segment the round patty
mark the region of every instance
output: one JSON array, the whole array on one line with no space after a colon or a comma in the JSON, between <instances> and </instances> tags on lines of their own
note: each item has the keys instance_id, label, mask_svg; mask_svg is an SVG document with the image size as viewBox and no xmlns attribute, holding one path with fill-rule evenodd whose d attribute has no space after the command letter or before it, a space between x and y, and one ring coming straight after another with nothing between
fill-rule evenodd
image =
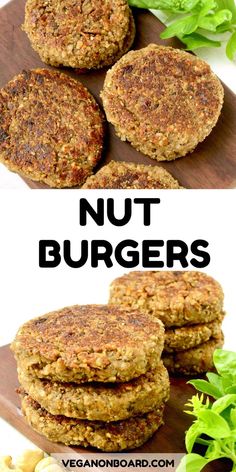
<instances>
[{"instance_id":1,"label":"round patty","mask_svg":"<svg viewBox=\"0 0 236 472\"><path fill-rule=\"evenodd\" d=\"M224 341L224 337L222 331L221 334L218 338L212 339L194 348L172 354L164 354L162 359L166 367L170 373L175 374L193 375L206 372L212 370L214 366L213 363L213 354L215 349L223 347Z\"/></svg>"},{"instance_id":2,"label":"round patty","mask_svg":"<svg viewBox=\"0 0 236 472\"><path fill-rule=\"evenodd\" d=\"M84 189L177 189L182 188L169 172L167 172L164 168L157 166L152 166L125 162L111 161L110 163L103 167L93 176L89 177L83 186Z\"/></svg>"},{"instance_id":3,"label":"round patty","mask_svg":"<svg viewBox=\"0 0 236 472\"><path fill-rule=\"evenodd\" d=\"M198 346L198 345L208 341L212 338L218 338L221 333L221 327L222 321L220 320L208 323L190 326L185 326L180 328L168 329L165 332L165 336L164 353L172 353L178 351L182 351Z\"/></svg>"},{"instance_id":4,"label":"round patty","mask_svg":"<svg viewBox=\"0 0 236 472\"><path fill-rule=\"evenodd\" d=\"M141 272L135 271L114 280L111 285L110 290L110 298L109 303L116 305L134 309L138 309L142 312L160 318L166 328L177 327L205 323L215 320L221 320L222 316L224 295L220 284L211 277L204 273L193 271L145 271Z\"/></svg>"},{"instance_id":5,"label":"round patty","mask_svg":"<svg viewBox=\"0 0 236 472\"><path fill-rule=\"evenodd\" d=\"M193 55L181 50L151 44L147 47L137 51L131 51L118 61L107 74L102 95L103 103L108 121L114 125L117 134L123 141L127 140L138 150L158 161L171 160L185 155L196 147L199 142L203 141L215 125L221 112L224 94L222 85L205 62Z\"/></svg>"},{"instance_id":6,"label":"round patty","mask_svg":"<svg viewBox=\"0 0 236 472\"><path fill-rule=\"evenodd\" d=\"M22 399L22 411L27 421L32 428L53 442L59 442L68 445L76 445L86 447L91 446L109 452L114 452L138 447L145 443L163 423L163 406L157 410L141 416L118 422L105 423L97 421L98 422L68 418L64 416L53 416L45 410L29 396L25 395Z\"/></svg>"},{"instance_id":7,"label":"round patty","mask_svg":"<svg viewBox=\"0 0 236 472\"><path fill-rule=\"evenodd\" d=\"M82 69L91 69L111 65L123 55L132 45L135 34L135 29L133 17L126 0L109 0L101 2L94 0L80 0L76 2L72 0L50 0L46 2L42 0L27 0L25 10L25 21L23 27L29 38L33 47L39 54L43 61L54 66L62 65Z\"/></svg>"},{"instance_id":8,"label":"round patty","mask_svg":"<svg viewBox=\"0 0 236 472\"><path fill-rule=\"evenodd\" d=\"M20 328L12 345L13 350L20 367L30 375L41 378L46 378L56 381L81 383L90 381L111 382L121 382L128 381L141 375L156 367L160 359L164 344L164 328L160 320L154 320L133 310L128 310L113 306L101 305L88 305L82 306L77 305L59 310L29 321Z\"/></svg>"},{"instance_id":9,"label":"round patty","mask_svg":"<svg viewBox=\"0 0 236 472\"><path fill-rule=\"evenodd\" d=\"M86 88L78 81L71 78L65 74L44 69L38 69L29 71L24 71L8 83L0 92L0 161L10 169L34 180L43 182L52 187L66 187L81 186L91 173L101 157L103 143L104 127L103 116L96 101Z\"/></svg>"},{"instance_id":10,"label":"round patty","mask_svg":"<svg viewBox=\"0 0 236 472\"><path fill-rule=\"evenodd\" d=\"M45 409L53 415L63 415L68 417L91 420L98 420L108 422L122 420L149 412L160 407L169 397L169 380L168 373L161 361L155 370L148 373L128 382L115 384L103 384L99 383L78 385L71 383L60 383L34 378L19 370L18 374L20 383L26 392Z\"/></svg>"}]
</instances>

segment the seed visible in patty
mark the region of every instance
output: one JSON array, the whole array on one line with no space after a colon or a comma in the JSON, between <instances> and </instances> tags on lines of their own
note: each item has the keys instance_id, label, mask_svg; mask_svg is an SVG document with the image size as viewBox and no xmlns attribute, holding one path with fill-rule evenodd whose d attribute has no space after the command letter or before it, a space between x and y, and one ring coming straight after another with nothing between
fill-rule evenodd
<instances>
[{"instance_id":1,"label":"seed visible in patty","mask_svg":"<svg viewBox=\"0 0 236 472\"><path fill-rule=\"evenodd\" d=\"M122 306L127 308L138 309L143 313L159 318L164 324L166 328L171 328L210 322L216 320L222 321L224 293L219 283L211 277L204 273L195 271L134 271L114 280L111 285L109 303L113 305Z\"/></svg>"},{"instance_id":2,"label":"seed visible in patty","mask_svg":"<svg viewBox=\"0 0 236 472\"><path fill-rule=\"evenodd\" d=\"M79 445L85 447L91 446L108 452L112 452L135 448L140 446L146 442L163 423L163 405L157 410L137 417L122 421L108 423L74 419L63 416L53 416L45 410L41 408L39 404L33 401L31 397L22 394L22 411L27 421L32 428L53 442L60 442L67 445Z\"/></svg>"},{"instance_id":3,"label":"seed visible in patty","mask_svg":"<svg viewBox=\"0 0 236 472\"><path fill-rule=\"evenodd\" d=\"M89 177L83 186L84 189L177 189L182 188L172 176L171 174L161 167L116 161L112 161L103 167L93 176Z\"/></svg>"},{"instance_id":4,"label":"seed visible in patty","mask_svg":"<svg viewBox=\"0 0 236 472\"><path fill-rule=\"evenodd\" d=\"M211 70L208 64L195 56L184 51L154 44L143 49L130 52L121 58L107 73L103 90L101 94L108 121L112 123L118 136L123 140L127 140L138 150L158 161L172 160L185 155L190 152L209 135L212 129L216 124L222 108L224 92L221 83Z\"/></svg>"},{"instance_id":5,"label":"seed visible in patty","mask_svg":"<svg viewBox=\"0 0 236 472\"><path fill-rule=\"evenodd\" d=\"M38 379L29 375L23 371L18 370L19 382L27 393L44 408L53 415L62 415L74 418L109 422L122 420L152 411L157 409L169 399L169 380L168 373L161 361L155 369L129 382L104 384L105 383L94 383L82 384L53 382L43 379Z\"/></svg>"},{"instance_id":6,"label":"seed visible in patty","mask_svg":"<svg viewBox=\"0 0 236 472\"><path fill-rule=\"evenodd\" d=\"M135 27L133 17L130 9L127 0L108 0L104 1L90 0L79 0L75 2L71 0L47 0L27 0L25 8L25 21L23 27L28 36L33 47L38 53L44 62L54 66L64 66L82 69L93 69L111 65L130 49L135 35Z\"/></svg>"},{"instance_id":7,"label":"seed visible in patty","mask_svg":"<svg viewBox=\"0 0 236 472\"><path fill-rule=\"evenodd\" d=\"M48 314L25 323L19 330L12 344L12 349L18 362L20 369L35 377L46 378L55 381L75 382L79 383L91 381L110 382L122 382L131 380L155 368L159 363L164 344L164 328L160 320L148 318L146 314L140 314L135 310L130 310L114 306L102 305L75 305Z\"/></svg>"},{"instance_id":8,"label":"seed visible in patty","mask_svg":"<svg viewBox=\"0 0 236 472\"><path fill-rule=\"evenodd\" d=\"M0 90L0 161L11 170L31 179L45 183L52 187L66 187L81 186L92 173L93 169L100 160L103 146L104 125L103 116L96 101L86 88L78 81L71 78L65 74L44 69L38 69L29 71L24 71Z\"/></svg>"}]
</instances>

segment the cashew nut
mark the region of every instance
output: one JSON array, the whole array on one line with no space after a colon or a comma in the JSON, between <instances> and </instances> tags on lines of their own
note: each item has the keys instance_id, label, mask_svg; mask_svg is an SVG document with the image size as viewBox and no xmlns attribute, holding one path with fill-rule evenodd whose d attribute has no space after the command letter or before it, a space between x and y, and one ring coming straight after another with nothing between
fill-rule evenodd
<instances>
[{"instance_id":1,"label":"cashew nut","mask_svg":"<svg viewBox=\"0 0 236 472\"><path fill-rule=\"evenodd\" d=\"M35 468L35 472L44 472L44 468L45 469L49 466L53 464L57 464L58 466L58 463L56 459L52 457L47 457L39 461Z\"/></svg>"},{"instance_id":2,"label":"cashew nut","mask_svg":"<svg viewBox=\"0 0 236 472\"><path fill-rule=\"evenodd\" d=\"M16 463L16 468L20 468L22 472L34 472L36 466L44 457L44 452L40 450L25 450L20 457L17 458Z\"/></svg>"},{"instance_id":3,"label":"cashew nut","mask_svg":"<svg viewBox=\"0 0 236 472\"><path fill-rule=\"evenodd\" d=\"M14 469L14 472L22 472L22 470L18 468L15 468L12 463L12 457L10 456L3 456L1 457L0 458L0 472L12 472Z\"/></svg>"}]
</instances>

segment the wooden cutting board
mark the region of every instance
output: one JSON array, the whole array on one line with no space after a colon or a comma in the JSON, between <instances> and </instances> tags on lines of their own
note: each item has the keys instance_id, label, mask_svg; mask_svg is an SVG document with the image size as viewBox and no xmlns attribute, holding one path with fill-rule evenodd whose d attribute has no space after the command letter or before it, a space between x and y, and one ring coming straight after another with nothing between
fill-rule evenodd
<instances>
[{"instance_id":1,"label":"wooden cutting board","mask_svg":"<svg viewBox=\"0 0 236 472\"><path fill-rule=\"evenodd\" d=\"M236 143L235 139L236 123L236 96L225 85L225 101L222 114L216 127L211 134L192 154L172 162L161 164L177 178L182 185L188 188L236 188ZM21 31L24 15L24 6L25 0L14 0L0 10L0 42L1 46L0 59L0 87L23 69L39 67L46 67L31 47L26 34ZM163 29L162 23L147 11L137 10L135 14L137 33L134 47L138 49L144 47L152 42L178 47L182 46L175 40L162 41L159 38L159 34ZM102 165L111 159L118 160L132 161L145 164L158 165L155 161L134 150L129 144L123 142L116 137L112 126L109 127L106 139L106 149ZM101 104L99 94L103 85L105 74L105 70L79 75L73 72L66 72L82 81L90 90ZM31 188L49 188L45 185L25 180Z\"/></svg>"},{"instance_id":2,"label":"wooden cutting board","mask_svg":"<svg viewBox=\"0 0 236 472\"><path fill-rule=\"evenodd\" d=\"M52 443L35 432L27 425L20 411L20 401L16 391L18 384L15 361L8 345L0 348L0 416L3 418L35 444L47 453L70 453L72 458L75 452L79 453L94 452L94 449L85 449L74 447L69 447L59 444ZM184 438L184 434L190 425L192 420L190 416L183 413L185 403L192 396L195 391L191 386L186 384L186 379L182 377L171 379L171 396L166 406L164 419L165 423L155 435L143 446L135 450L135 452L150 453L185 453ZM203 472L226 472L230 470L230 465L225 460L208 467Z\"/></svg>"}]
</instances>

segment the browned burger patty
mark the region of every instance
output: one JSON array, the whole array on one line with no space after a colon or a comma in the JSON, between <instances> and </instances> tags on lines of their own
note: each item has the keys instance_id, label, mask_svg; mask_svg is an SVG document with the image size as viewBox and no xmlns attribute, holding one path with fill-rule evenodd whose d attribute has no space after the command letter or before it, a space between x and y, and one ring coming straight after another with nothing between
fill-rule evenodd
<instances>
[{"instance_id":1,"label":"browned burger patty","mask_svg":"<svg viewBox=\"0 0 236 472\"><path fill-rule=\"evenodd\" d=\"M152 411L157 409L167 401L169 397L169 379L168 372L161 361L153 372L152 371L128 382L106 384L102 383L93 383L83 384L51 382L45 379L38 379L28 375L19 369L18 373L20 383L26 392L45 409L53 415L63 415L69 417L94 421L104 421L109 422L122 420Z\"/></svg>"},{"instance_id":2,"label":"browned burger patty","mask_svg":"<svg viewBox=\"0 0 236 472\"><path fill-rule=\"evenodd\" d=\"M164 353L172 353L178 351L183 351L197 346L208 341L213 338L217 338L221 335L221 330L222 320L218 320L209 323L199 324L191 326L186 326L178 328L170 328L165 331L165 338Z\"/></svg>"},{"instance_id":3,"label":"browned burger patty","mask_svg":"<svg viewBox=\"0 0 236 472\"><path fill-rule=\"evenodd\" d=\"M37 69L29 71L24 71L0 90L0 161L11 170L34 180L43 182L52 187L66 187L81 186L88 176L92 174L93 169L101 158L104 130L103 116L94 98L82 84L66 75L61 73L44 69Z\"/></svg>"},{"instance_id":4,"label":"browned burger patty","mask_svg":"<svg viewBox=\"0 0 236 472\"><path fill-rule=\"evenodd\" d=\"M224 92L221 83L204 61L182 50L151 44L147 47L137 51L131 51L123 57L108 71L101 96L108 121L114 125L117 134L123 141L127 140L138 150L159 161L176 159L194 150L198 143L202 141L208 136L218 119L222 108Z\"/></svg>"},{"instance_id":5,"label":"browned burger patty","mask_svg":"<svg viewBox=\"0 0 236 472\"><path fill-rule=\"evenodd\" d=\"M93 176L89 177L83 186L84 189L178 189L182 188L177 181L172 176L172 175L163 168L158 166L152 166L125 162L111 161L110 163L103 167Z\"/></svg>"},{"instance_id":6,"label":"browned burger patty","mask_svg":"<svg viewBox=\"0 0 236 472\"><path fill-rule=\"evenodd\" d=\"M25 10L25 21L23 27L29 38L33 47L39 54L43 61L54 66L62 65L82 69L91 69L111 65L123 55L132 45L135 34L135 29L133 17L126 0L108 0L104 1L90 0L80 0L76 2L72 0L47 0L27 0Z\"/></svg>"},{"instance_id":7,"label":"browned burger patty","mask_svg":"<svg viewBox=\"0 0 236 472\"><path fill-rule=\"evenodd\" d=\"M135 309L139 309L142 314L147 314L160 319L164 324L166 328L180 327L188 325L193 325L203 323L208 323L215 320L221 320L222 316L224 295L220 284L211 277L204 273L193 271L147 271L139 272L135 271L114 280L111 285L110 290L110 304Z\"/></svg>"},{"instance_id":8,"label":"browned burger patty","mask_svg":"<svg viewBox=\"0 0 236 472\"><path fill-rule=\"evenodd\" d=\"M22 411L27 421L34 430L46 437L53 442L59 442L68 445L79 445L85 447L94 447L108 452L112 452L135 448L140 446L146 442L163 423L163 406L155 411L123 421L107 423L96 421L98 422L68 418L64 416L53 416L45 410L29 396L24 395L22 399Z\"/></svg>"},{"instance_id":9,"label":"browned burger patty","mask_svg":"<svg viewBox=\"0 0 236 472\"><path fill-rule=\"evenodd\" d=\"M223 347L224 341L224 337L222 331L218 338L212 339L193 348L171 354L164 354L162 358L164 364L170 373L174 374L193 375L206 372L212 370L214 366L213 363L213 354L215 349Z\"/></svg>"},{"instance_id":10,"label":"browned burger patty","mask_svg":"<svg viewBox=\"0 0 236 472\"><path fill-rule=\"evenodd\" d=\"M129 310L113 306L101 305L87 305L83 306L75 305L48 314L32 320L24 324L19 330L12 344L12 348L20 369L35 377L46 378L56 381L81 383L93 381L108 382L121 382L128 381L143 374L155 368L159 363L164 344L164 328L160 320L154 320L134 310Z\"/></svg>"}]
</instances>

